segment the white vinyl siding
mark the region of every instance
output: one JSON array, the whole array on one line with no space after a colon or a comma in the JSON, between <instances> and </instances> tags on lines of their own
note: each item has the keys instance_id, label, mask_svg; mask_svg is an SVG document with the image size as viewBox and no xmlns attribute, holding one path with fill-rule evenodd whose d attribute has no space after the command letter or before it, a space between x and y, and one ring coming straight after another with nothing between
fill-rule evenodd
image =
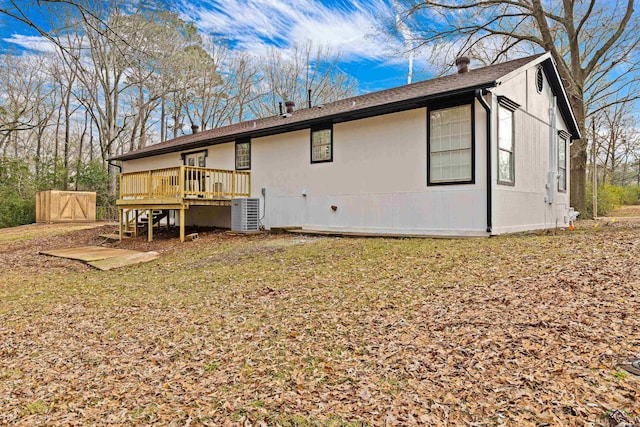
<instances>
[{"instance_id":1,"label":"white vinyl siding","mask_svg":"<svg viewBox=\"0 0 640 427\"><path fill-rule=\"evenodd\" d=\"M430 112L429 175L431 183L462 182L472 181L472 127L471 104L435 110Z\"/></svg>"},{"instance_id":2,"label":"white vinyl siding","mask_svg":"<svg viewBox=\"0 0 640 427\"><path fill-rule=\"evenodd\" d=\"M498 113L498 182L505 184L514 184L515 180L514 138L514 112L499 104Z\"/></svg>"}]
</instances>

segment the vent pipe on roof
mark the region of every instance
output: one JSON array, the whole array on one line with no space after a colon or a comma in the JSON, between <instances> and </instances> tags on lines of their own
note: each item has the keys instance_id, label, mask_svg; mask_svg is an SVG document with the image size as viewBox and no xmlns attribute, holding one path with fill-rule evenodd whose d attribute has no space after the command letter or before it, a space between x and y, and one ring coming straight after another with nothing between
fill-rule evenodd
<instances>
[{"instance_id":1,"label":"vent pipe on roof","mask_svg":"<svg viewBox=\"0 0 640 427\"><path fill-rule=\"evenodd\" d=\"M308 108L312 108L312 98L311 100L312 94L312 90L310 89L308 89Z\"/></svg>"},{"instance_id":2,"label":"vent pipe on roof","mask_svg":"<svg viewBox=\"0 0 640 427\"><path fill-rule=\"evenodd\" d=\"M293 101L287 101L285 102L286 112L290 114L294 112L295 108L295 102Z\"/></svg>"},{"instance_id":3,"label":"vent pipe on roof","mask_svg":"<svg viewBox=\"0 0 640 427\"><path fill-rule=\"evenodd\" d=\"M194 124L191 127L192 133L195 134L199 132L199 126Z\"/></svg>"},{"instance_id":4,"label":"vent pipe on roof","mask_svg":"<svg viewBox=\"0 0 640 427\"><path fill-rule=\"evenodd\" d=\"M279 115L283 115L283 106L282 102L279 102Z\"/></svg>"},{"instance_id":5,"label":"vent pipe on roof","mask_svg":"<svg viewBox=\"0 0 640 427\"><path fill-rule=\"evenodd\" d=\"M460 74L465 73L469 71L469 67L470 61L469 57L463 56L461 57L456 58L455 63L458 69L458 74Z\"/></svg>"}]
</instances>

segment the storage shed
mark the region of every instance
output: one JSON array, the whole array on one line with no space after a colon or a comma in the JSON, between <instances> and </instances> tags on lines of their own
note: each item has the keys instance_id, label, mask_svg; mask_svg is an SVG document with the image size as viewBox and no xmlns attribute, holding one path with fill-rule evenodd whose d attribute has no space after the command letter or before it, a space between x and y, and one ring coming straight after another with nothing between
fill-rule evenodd
<instances>
[{"instance_id":1,"label":"storage shed","mask_svg":"<svg viewBox=\"0 0 640 427\"><path fill-rule=\"evenodd\" d=\"M36 193L36 222L94 222L96 219L96 192L80 192L49 190Z\"/></svg>"}]
</instances>

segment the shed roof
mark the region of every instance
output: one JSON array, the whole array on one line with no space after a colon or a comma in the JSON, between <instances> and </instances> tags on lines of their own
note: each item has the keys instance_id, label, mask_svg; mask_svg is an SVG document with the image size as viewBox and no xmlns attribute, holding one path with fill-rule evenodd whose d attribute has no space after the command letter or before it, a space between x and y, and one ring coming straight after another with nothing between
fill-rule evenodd
<instances>
[{"instance_id":1,"label":"shed roof","mask_svg":"<svg viewBox=\"0 0 640 427\"><path fill-rule=\"evenodd\" d=\"M579 132L554 64L550 54L545 53L471 70L466 73L449 75L345 99L315 107L296 110L292 114L278 115L247 121L190 134L113 157L109 160L129 160L173 152L193 149L232 141L236 139L248 137L252 138L271 135L307 128L316 124L331 122L341 122L423 107L430 101L473 92L478 89L486 89L496 86L501 79L532 63L543 63L554 90L561 90L563 95L560 99L560 111L571 129L574 139L579 138Z\"/></svg>"}]
</instances>

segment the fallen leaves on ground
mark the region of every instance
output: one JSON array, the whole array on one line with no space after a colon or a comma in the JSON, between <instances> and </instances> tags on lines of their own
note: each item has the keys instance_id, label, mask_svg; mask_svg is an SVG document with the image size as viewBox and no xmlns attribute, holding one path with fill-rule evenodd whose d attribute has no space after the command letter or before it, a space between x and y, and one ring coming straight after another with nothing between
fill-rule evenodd
<instances>
[{"instance_id":1,"label":"fallen leaves on ground","mask_svg":"<svg viewBox=\"0 0 640 427\"><path fill-rule=\"evenodd\" d=\"M103 273L76 262L35 255L40 249L94 243L106 227L16 241L0 240L2 279L0 285L0 424L23 425L318 425L606 426L606 416L618 409L632 417L640 415L640 379L615 367L622 360L640 359L639 268L640 224L619 221L595 229L587 223L573 232L529 233L485 239L363 239L268 235L234 236L219 232L200 233L200 240L183 244L168 234L149 244L142 238L105 244L120 248L159 251L163 257L151 263Z\"/></svg>"}]
</instances>

